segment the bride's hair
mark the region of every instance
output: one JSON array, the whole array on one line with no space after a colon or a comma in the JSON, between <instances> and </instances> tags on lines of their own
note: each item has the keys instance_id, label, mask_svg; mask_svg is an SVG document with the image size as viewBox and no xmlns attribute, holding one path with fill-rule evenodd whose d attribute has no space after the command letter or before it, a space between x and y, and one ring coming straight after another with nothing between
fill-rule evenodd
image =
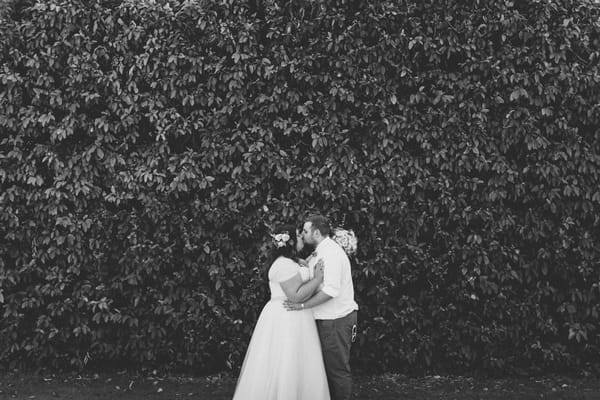
<instances>
[{"instance_id":1,"label":"bride's hair","mask_svg":"<svg viewBox=\"0 0 600 400\"><path fill-rule=\"evenodd\" d=\"M269 266L279 257L281 256L294 259L297 255L296 247L297 239L297 234L296 227L293 225L282 224L275 227L270 234L271 246L269 253Z\"/></svg>"}]
</instances>

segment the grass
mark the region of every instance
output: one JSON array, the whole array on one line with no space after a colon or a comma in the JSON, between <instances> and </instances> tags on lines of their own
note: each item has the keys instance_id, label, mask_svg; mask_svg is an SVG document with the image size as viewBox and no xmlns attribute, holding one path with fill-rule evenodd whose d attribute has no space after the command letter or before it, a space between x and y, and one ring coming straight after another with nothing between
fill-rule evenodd
<instances>
[{"instance_id":1,"label":"grass","mask_svg":"<svg viewBox=\"0 0 600 400\"><path fill-rule=\"evenodd\" d=\"M223 400L232 398L236 377L228 374L223 374L204 377L171 376L163 377L155 375L147 376L132 375L125 373L83 376L79 375L57 375L45 376L12 373L0 375L0 399L34 399L38 400L73 399L112 399L135 400L198 399ZM506 400L546 399L595 400L600 399L600 380L589 378L570 378L558 376L534 378L487 379L464 377L446 377L434 376L418 378L411 378L401 375L386 374L374 376L356 376L353 399L368 400L406 400L427 399L433 400L450 399L473 400L477 399Z\"/></svg>"}]
</instances>

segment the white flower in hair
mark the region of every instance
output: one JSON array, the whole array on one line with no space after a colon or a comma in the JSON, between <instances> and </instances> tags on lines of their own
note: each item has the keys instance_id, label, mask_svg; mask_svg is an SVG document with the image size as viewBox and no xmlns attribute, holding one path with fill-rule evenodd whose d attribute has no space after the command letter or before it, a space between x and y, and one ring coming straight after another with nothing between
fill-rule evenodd
<instances>
[{"instance_id":1,"label":"white flower in hair","mask_svg":"<svg viewBox=\"0 0 600 400\"><path fill-rule=\"evenodd\" d=\"M348 230L341 228L335 228L333 233L332 239L340 245L349 256L355 253L357 249L357 239L353 231L354 230Z\"/></svg>"},{"instance_id":2,"label":"white flower in hair","mask_svg":"<svg viewBox=\"0 0 600 400\"><path fill-rule=\"evenodd\" d=\"M290 240L290 236L288 232L286 231L281 233L275 234L276 235L271 234L271 236L276 247L281 248L279 247L284 247L289 240Z\"/></svg>"}]
</instances>

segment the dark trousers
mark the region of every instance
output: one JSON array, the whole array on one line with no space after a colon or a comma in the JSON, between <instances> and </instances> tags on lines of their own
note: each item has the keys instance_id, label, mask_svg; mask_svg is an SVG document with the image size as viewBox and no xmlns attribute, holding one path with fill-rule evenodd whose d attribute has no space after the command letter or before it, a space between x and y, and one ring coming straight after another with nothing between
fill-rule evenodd
<instances>
[{"instance_id":1,"label":"dark trousers","mask_svg":"<svg viewBox=\"0 0 600 400\"><path fill-rule=\"evenodd\" d=\"M350 365L350 351L353 339L353 332L356 336L357 316L357 312L354 311L344 317L333 320L317 320L317 326L320 338L322 349L325 367L327 375L331 400L349 400L352 392L352 379Z\"/></svg>"}]
</instances>

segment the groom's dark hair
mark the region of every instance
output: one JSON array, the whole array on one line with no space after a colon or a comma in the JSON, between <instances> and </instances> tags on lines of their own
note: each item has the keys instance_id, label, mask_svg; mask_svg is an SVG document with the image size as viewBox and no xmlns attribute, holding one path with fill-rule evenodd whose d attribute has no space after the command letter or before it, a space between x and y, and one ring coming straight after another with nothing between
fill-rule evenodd
<instances>
[{"instance_id":1,"label":"groom's dark hair","mask_svg":"<svg viewBox=\"0 0 600 400\"><path fill-rule=\"evenodd\" d=\"M306 222L310 222L313 230L319 230L322 236L331 236L331 226L329 220L323 215L316 214L311 216L307 217Z\"/></svg>"}]
</instances>

